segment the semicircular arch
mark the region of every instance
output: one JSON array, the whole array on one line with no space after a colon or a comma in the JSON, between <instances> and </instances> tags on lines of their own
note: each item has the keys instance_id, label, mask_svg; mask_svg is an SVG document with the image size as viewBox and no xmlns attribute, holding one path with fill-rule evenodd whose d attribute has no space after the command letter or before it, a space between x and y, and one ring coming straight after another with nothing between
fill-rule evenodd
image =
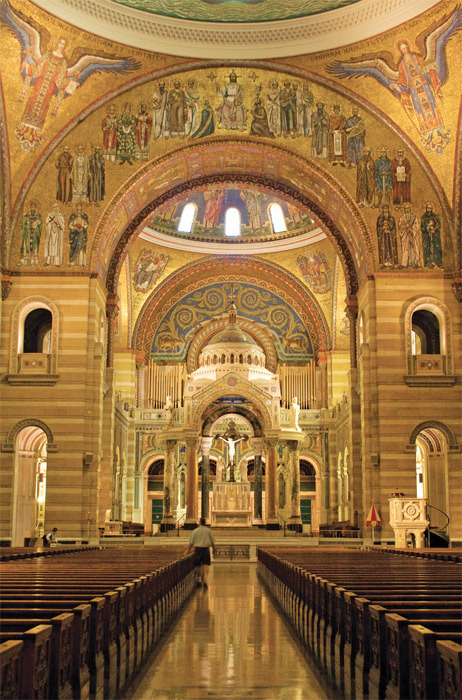
<instances>
[{"instance_id":1,"label":"semicircular arch","mask_svg":"<svg viewBox=\"0 0 462 700\"><path fill-rule=\"evenodd\" d=\"M212 437L213 427L223 416L227 415L240 416L246 420L253 430L253 435L250 437L260 437L262 434L262 427L260 422L252 411L247 406L235 406L231 415L229 406L224 405L220 406L211 406L202 416L203 421L202 426L202 435Z\"/></svg>"},{"instance_id":2,"label":"semicircular arch","mask_svg":"<svg viewBox=\"0 0 462 700\"><path fill-rule=\"evenodd\" d=\"M186 293L203 288L206 280L212 279L221 283L248 284L252 281L263 289L276 289L279 296L293 308L303 322L313 345L313 352L316 357L322 352L328 351L331 346L331 333L324 313L318 301L298 279L284 268L272 262L253 256L210 256L193 262L179 269L158 285L148 298L139 313L132 336L132 347L147 357L150 353L155 332L165 315Z\"/></svg>"},{"instance_id":3,"label":"semicircular arch","mask_svg":"<svg viewBox=\"0 0 462 700\"><path fill-rule=\"evenodd\" d=\"M459 450L459 445L455 434L449 426L439 421L429 420L421 423L415 427L410 436L409 445L415 446L418 435L427 429L438 430L445 436L450 450L455 451Z\"/></svg>"},{"instance_id":4,"label":"semicircular arch","mask_svg":"<svg viewBox=\"0 0 462 700\"><path fill-rule=\"evenodd\" d=\"M372 273L378 263L372 242L372 235L354 198L337 179L318 163L308 160L289 148L243 137L237 141L232 137L222 137L199 145L189 144L166 154L136 173L112 199L101 219L92 244L91 267L98 267L106 278L106 284L109 294L115 294L119 272L131 244L145 226L147 219L155 209L172 199L202 186L224 182L249 183L269 189L309 210L332 242L344 268L348 295L355 295L359 285L359 278Z\"/></svg>"},{"instance_id":5,"label":"semicircular arch","mask_svg":"<svg viewBox=\"0 0 462 700\"><path fill-rule=\"evenodd\" d=\"M187 371L192 373L199 365L199 354L214 334L224 329L228 323L228 318L223 316L206 323L205 327L200 327L191 342L187 356ZM255 339L262 346L266 359L266 367L275 374L277 370L277 355L275 349L274 342L265 326L258 325L247 319L238 317L238 324L241 329Z\"/></svg>"},{"instance_id":6,"label":"semicircular arch","mask_svg":"<svg viewBox=\"0 0 462 700\"><path fill-rule=\"evenodd\" d=\"M231 387L220 382L214 384L207 390L203 391L194 404L193 412L196 417L196 427L203 426L209 420L209 416L213 415L217 417L230 413L229 404L212 405L225 396L231 398L244 399L249 405L233 405L233 412L242 414L251 424L256 437L260 437L272 427L272 418L264 399L263 392L250 386L247 388L243 381L238 388ZM210 421L211 426L215 419Z\"/></svg>"},{"instance_id":7,"label":"semicircular arch","mask_svg":"<svg viewBox=\"0 0 462 700\"><path fill-rule=\"evenodd\" d=\"M7 452L14 451L16 440L19 434L24 428L33 427L41 429L46 434L46 444L47 452L58 452L58 445L55 443L53 433L47 424L41 420L36 418L27 418L18 422L9 430L6 442L2 446L2 451Z\"/></svg>"},{"instance_id":8,"label":"semicircular arch","mask_svg":"<svg viewBox=\"0 0 462 700\"><path fill-rule=\"evenodd\" d=\"M12 199L8 190L5 195L10 216L5 219L5 234L6 244L3 251L4 265L9 266L10 245L25 203L33 185L54 152L59 145L100 108L104 108L113 101L130 94L131 90L137 90L155 80L159 81L192 72L208 71L226 66L227 61L209 59L199 63L195 59L158 69L154 79L151 71L131 78L127 81L112 87L79 109L59 132L51 136L24 180L16 197ZM268 76L281 74L309 82L332 91L334 98L346 97L372 117L385 125L402 140L403 145L416 159L427 175L431 175L431 167L424 155L406 132L383 111L345 84L338 85L335 80L308 69L285 65L270 60L252 61L240 59L228 63L235 69L239 67L262 70ZM446 221L451 222L451 209L446 195L441 185L435 182L435 195L440 204ZM7 158L7 148L4 144L0 148ZM112 201L116 202L121 193L117 193ZM258 139L251 139L255 144ZM456 245L460 246L460 242L456 241ZM460 132L458 138L462 138Z\"/></svg>"}]
</instances>

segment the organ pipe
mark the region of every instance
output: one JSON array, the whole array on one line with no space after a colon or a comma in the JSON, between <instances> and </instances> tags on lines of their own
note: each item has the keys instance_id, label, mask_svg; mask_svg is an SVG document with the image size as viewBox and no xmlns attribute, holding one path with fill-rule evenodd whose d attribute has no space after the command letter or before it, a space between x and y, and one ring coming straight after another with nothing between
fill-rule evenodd
<instances>
[{"instance_id":1,"label":"organ pipe","mask_svg":"<svg viewBox=\"0 0 462 700\"><path fill-rule=\"evenodd\" d=\"M282 406L286 408L290 407L293 397L297 397L298 403L302 409L308 409L315 406L315 362L312 358L306 365L298 366L282 363L278 367L278 371L281 390Z\"/></svg>"},{"instance_id":2,"label":"organ pipe","mask_svg":"<svg viewBox=\"0 0 462 700\"><path fill-rule=\"evenodd\" d=\"M159 365L151 359L148 367L149 379L147 383L148 389L147 404L149 408L159 409L165 406L167 396L171 397L174 406L179 407L183 405L182 398L186 369L184 363L177 363L174 365Z\"/></svg>"}]
</instances>

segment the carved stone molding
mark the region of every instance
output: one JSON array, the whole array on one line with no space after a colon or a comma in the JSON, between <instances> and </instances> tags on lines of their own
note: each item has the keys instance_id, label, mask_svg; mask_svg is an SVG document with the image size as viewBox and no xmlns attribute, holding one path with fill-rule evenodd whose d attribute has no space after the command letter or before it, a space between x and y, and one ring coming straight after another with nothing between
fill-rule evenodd
<instances>
[{"instance_id":1,"label":"carved stone molding","mask_svg":"<svg viewBox=\"0 0 462 700\"><path fill-rule=\"evenodd\" d=\"M452 283L452 287L453 291L455 297L458 302L462 302L462 280L458 279L460 280L456 280Z\"/></svg>"},{"instance_id":2,"label":"carved stone molding","mask_svg":"<svg viewBox=\"0 0 462 700\"><path fill-rule=\"evenodd\" d=\"M56 384L60 377L58 374L49 375L45 374L41 375L42 374L33 375L35 374L7 374L5 377L9 384L17 386L20 385L31 385L38 386L36 385L48 386Z\"/></svg>"},{"instance_id":3,"label":"carved stone molding","mask_svg":"<svg viewBox=\"0 0 462 700\"><path fill-rule=\"evenodd\" d=\"M423 376L415 375L405 375L404 380L408 386L417 387L446 387L453 386L456 381L456 377L453 375L449 376L427 375L429 376L421 375Z\"/></svg>"},{"instance_id":4,"label":"carved stone molding","mask_svg":"<svg viewBox=\"0 0 462 700\"><path fill-rule=\"evenodd\" d=\"M1 286L2 300L5 301L8 297L11 290L12 284L13 284L10 278L4 275L1 281Z\"/></svg>"}]
</instances>

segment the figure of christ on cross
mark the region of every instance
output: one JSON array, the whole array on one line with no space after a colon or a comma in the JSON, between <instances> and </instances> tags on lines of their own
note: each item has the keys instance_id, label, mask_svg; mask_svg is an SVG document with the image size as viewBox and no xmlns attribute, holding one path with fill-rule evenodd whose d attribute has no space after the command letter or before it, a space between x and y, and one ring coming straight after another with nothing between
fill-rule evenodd
<instances>
[{"instance_id":1,"label":"figure of christ on cross","mask_svg":"<svg viewBox=\"0 0 462 700\"><path fill-rule=\"evenodd\" d=\"M231 438L228 439L221 436L218 437L228 444L229 452L230 479L230 481L234 481L234 477L235 455L235 445L240 441L244 439L244 437L239 438L238 440L234 440Z\"/></svg>"}]
</instances>

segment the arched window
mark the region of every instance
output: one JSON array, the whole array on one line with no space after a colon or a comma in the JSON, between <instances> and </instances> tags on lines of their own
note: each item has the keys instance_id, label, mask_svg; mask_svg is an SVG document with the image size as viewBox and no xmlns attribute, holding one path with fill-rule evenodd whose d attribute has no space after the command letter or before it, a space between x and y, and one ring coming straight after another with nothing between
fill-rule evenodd
<instances>
[{"instance_id":1,"label":"arched window","mask_svg":"<svg viewBox=\"0 0 462 700\"><path fill-rule=\"evenodd\" d=\"M316 491L316 470L313 464L309 461L305 459L301 458L299 461L300 479L300 487L302 491Z\"/></svg>"},{"instance_id":2,"label":"arched window","mask_svg":"<svg viewBox=\"0 0 462 700\"><path fill-rule=\"evenodd\" d=\"M406 383L411 386L418 386L430 376L433 384L443 383L444 385L453 384L456 380L453 371L453 353L451 349L452 341L451 318L447 307L436 298L427 296L419 298L407 303L404 309L404 328L406 356L408 373L405 377Z\"/></svg>"},{"instance_id":3,"label":"arched window","mask_svg":"<svg viewBox=\"0 0 462 700\"><path fill-rule=\"evenodd\" d=\"M51 351L51 339L52 315L49 309L43 308L36 308L29 313L26 317L24 322L23 353L44 353L49 354Z\"/></svg>"},{"instance_id":4,"label":"arched window","mask_svg":"<svg viewBox=\"0 0 462 700\"><path fill-rule=\"evenodd\" d=\"M278 233L282 232L287 231L287 227L281 206L277 203L273 203L269 205L269 210L273 231L274 233Z\"/></svg>"},{"instance_id":5,"label":"arched window","mask_svg":"<svg viewBox=\"0 0 462 700\"><path fill-rule=\"evenodd\" d=\"M240 236L241 232L241 222L240 213L238 209L234 207L231 207L227 209L225 216L225 236L231 237L235 237Z\"/></svg>"},{"instance_id":6,"label":"arched window","mask_svg":"<svg viewBox=\"0 0 462 700\"><path fill-rule=\"evenodd\" d=\"M164 471L164 459L156 459L150 466L148 470L148 474L150 477L161 476L163 477Z\"/></svg>"},{"instance_id":7,"label":"arched window","mask_svg":"<svg viewBox=\"0 0 462 700\"><path fill-rule=\"evenodd\" d=\"M440 354L440 330L438 318L430 311L426 309L419 309L412 314L412 350L414 355L421 354Z\"/></svg>"},{"instance_id":8,"label":"arched window","mask_svg":"<svg viewBox=\"0 0 462 700\"><path fill-rule=\"evenodd\" d=\"M189 203L184 206L181 216L177 231L178 230L180 232L191 233L193 226L197 210L196 205L192 203Z\"/></svg>"},{"instance_id":9,"label":"arched window","mask_svg":"<svg viewBox=\"0 0 462 700\"><path fill-rule=\"evenodd\" d=\"M43 382L43 375L47 375L47 384L54 384L59 378L57 371L59 328L59 314L56 305L50 300L44 297L34 296L25 299L15 308L12 319L12 337L9 367L8 382L10 377L17 383L19 380L23 384L23 374L25 383L30 384Z\"/></svg>"}]
</instances>

